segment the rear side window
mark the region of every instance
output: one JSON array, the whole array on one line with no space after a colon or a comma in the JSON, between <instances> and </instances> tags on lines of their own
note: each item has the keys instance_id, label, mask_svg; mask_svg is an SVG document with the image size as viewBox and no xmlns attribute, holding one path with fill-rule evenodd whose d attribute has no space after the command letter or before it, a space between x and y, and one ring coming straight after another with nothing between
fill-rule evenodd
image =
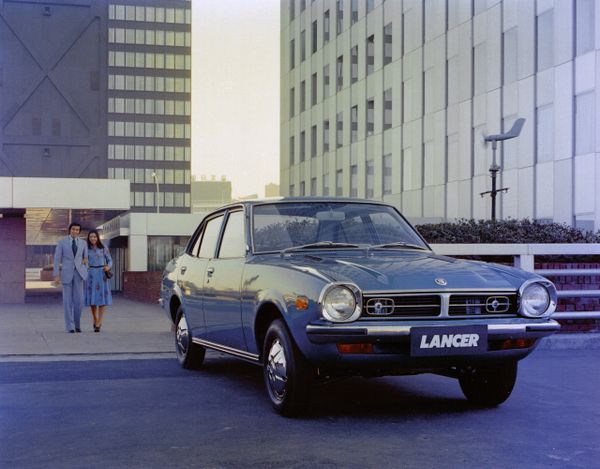
<instances>
[{"instance_id":1,"label":"rear side window","mask_svg":"<svg viewBox=\"0 0 600 469\"><path fill-rule=\"evenodd\" d=\"M229 215L222 239L218 257L221 258L235 258L245 256L246 246L244 231L244 213L240 211L238 212L234 212Z\"/></svg>"},{"instance_id":2,"label":"rear side window","mask_svg":"<svg viewBox=\"0 0 600 469\"><path fill-rule=\"evenodd\" d=\"M207 222L203 233L199 251L198 253L198 257L207 258L212 258L214 255L223 219L223 215L212 219Z\"/></svg>"}]
</instances>

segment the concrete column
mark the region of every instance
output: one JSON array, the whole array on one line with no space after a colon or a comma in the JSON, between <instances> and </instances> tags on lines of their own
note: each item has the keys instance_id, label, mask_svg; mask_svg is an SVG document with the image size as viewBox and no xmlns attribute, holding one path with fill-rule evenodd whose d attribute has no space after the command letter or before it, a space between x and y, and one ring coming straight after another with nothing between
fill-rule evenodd
<instances>
[{"instance_id":1,"label":"concrete column","mask_svg":"<svg viewBox=\"0 0 600 469\"><path fill-rule=\"evenodd\" d=\"M131 234L130 233L128 243L128 271L147 271L148 263L148 242L147 235Z\"/></svg>"},{"instance_id":2,"label":"concrete column","mask_svg":"<svg viewBox=\"0 0 600 469\"><path fill-rule=\"evenodd\" d=\"M7 304L13 304L17 303L21 304L25 302L25 270L26 248L26 225L24 216L25 210L12 210L0 210L2 214L0 218L0 303Z\"/></svg>"}]
</instances>

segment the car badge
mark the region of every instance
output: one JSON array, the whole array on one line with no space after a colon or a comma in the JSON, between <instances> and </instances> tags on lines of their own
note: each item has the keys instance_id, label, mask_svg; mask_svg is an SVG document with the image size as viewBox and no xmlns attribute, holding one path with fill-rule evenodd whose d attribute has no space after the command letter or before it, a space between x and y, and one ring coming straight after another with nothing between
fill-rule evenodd
<instances>
[{"instance_id":1,"label":"car badge","mask_svg":"<svg viewBox=\"0 0 600 469\"><path fill-rule=\"evenodd\" d=\"M445 286L447 285L447 281L443 278L436 278L435 281L436 284L441 286Z\"/></svg>"},{"instance_id":2,"label":"car badge","mask_svg":"<svg viewBox=\"0 0 600 469\"><path fill-rule=\"evenodd\" d=\"M374 306L375 314L376 314L380 315L383 308L383 304L382 306L381 302L377 302Z\"/></svg>"},{"instance_id":3,"label":"car badge","mask_svg":"<svg viewBox=\"0 0 600 469\"><path fill-rule=\"evenodd\" d=\"M495 311L499 308L498 307L500 304L497 299L494 299L490 305L493 311Z\"/></svg>"}]
</instances>

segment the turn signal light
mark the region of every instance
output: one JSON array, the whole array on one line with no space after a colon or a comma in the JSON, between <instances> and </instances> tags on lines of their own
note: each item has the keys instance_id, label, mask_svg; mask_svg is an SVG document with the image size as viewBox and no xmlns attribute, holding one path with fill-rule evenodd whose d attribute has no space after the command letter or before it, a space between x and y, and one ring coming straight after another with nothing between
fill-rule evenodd
<instances>
[{"instance_id":1,"label":"turn signal light","mask_svg":"<svg viewBox=\"0 0 600 469\"><path fill-rule=\"evenodd\" d=\"M297 310L307 310L309 306L309 301L307 297L301 296L297 296L295 302L295 306Z\"/></svg>"},{"instance_id":2,"label":"turn signal light","mask_svg":"<svg viewBox=\"0 0 600 469\"><path fill-rule=\"evenodd\" d=\"M508 339L503 341L500 348L504 350L509 349L514 349L529 348L534 344L535 340L533 339Z\"/></svg>"},{"instance_id":3,"label":"turn signal light","mask_svg":"<svg viewBox=\"0 0 600 469\"><path fill-rule=\"evenodd\" d=\"M340 353L353 354L367 354L374 353L374 349L373 344L369 343L344 344L343 344L337 344L337 348Z\"/></svg>"}]
</instances>

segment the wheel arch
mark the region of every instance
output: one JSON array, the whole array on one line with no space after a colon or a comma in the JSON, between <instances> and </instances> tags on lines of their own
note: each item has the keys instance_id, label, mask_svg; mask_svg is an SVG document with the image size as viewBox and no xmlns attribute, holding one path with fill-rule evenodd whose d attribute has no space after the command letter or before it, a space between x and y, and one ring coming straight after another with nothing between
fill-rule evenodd
<instances>
[{"instance_id":1,"label":"wheel arch","mask_svg":"<svg viewBox=\"0 0 600 469\"><path fill-rule=\"evenodd\" d=\"M267 301L260 305L257 311L254 326L254 337L259 355L262 360L263 345L269 325L276 319L281 319L285 324L286 322L284 316L279 307L273 302Z\"/></svg>"},{"instance_id":2,"label":"wheel arch","mask_svg":"<svg viewBox=\"0 0 600 469\"><path fill-rule=\"evenodd\" d=\"M178 297L177 295L173 295L170 300L169 305L169 311L173 324L176 324L177 317L177 312L182 303Z\"/></svg>"}]
</instances>

